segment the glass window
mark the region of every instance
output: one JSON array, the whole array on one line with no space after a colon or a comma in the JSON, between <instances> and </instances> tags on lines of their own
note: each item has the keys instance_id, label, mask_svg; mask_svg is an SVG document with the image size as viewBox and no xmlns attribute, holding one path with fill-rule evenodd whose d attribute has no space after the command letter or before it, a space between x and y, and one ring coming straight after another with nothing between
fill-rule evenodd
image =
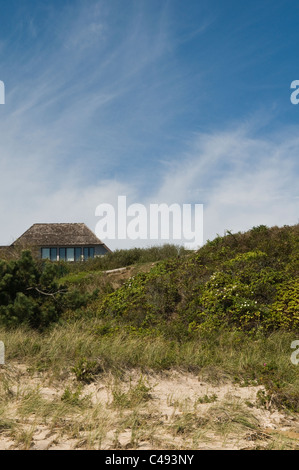
<instances>
[{"instance_id":1,"label":"glass window","mask_svg":"<svg viewBox=\"0 0 299 470\"><path fill-rule=\"evenodd\" d=\"M81 261L81 247L76 247L75 250L75 261Z\"/></svg>"},{"instance_id":2,"label":"glass window","mask_svg":"<svg viewBox=\"0 0 299 470\"><path fill-rule=\"evenodd\" d=\"M89 256L89 250L86 246L85 248L84 246L83 251L84 260L87 260Z\"/></svg>"},{"instance_id":3,"label":"glass window","mask_svg":"<svg viewBox=\"0 0 299 470\"><path fill-rule=\"evenodd\" d=\"M94 258L94 247L84 247L83 250L83 254L84 260L87 260L89 258Z\"/></svg>"},{"instance_id":4,"label":"glass window","mask_svg":"<svg viewBox=\"0 0 299 470\"><path fill-rule=\"evenodd\" d=\"M59 260L65 261L66 259L66 249L64 248L59 248Z\"/></svg>"},{"instance_id":5,"label":"glass window","mask_svg":"<svg viewBox=\"0 0 299 470\"><path fill-rule=\"evenodd\" d=\"M51 261L57 261L57 248L51 248L50 251L50 257Z\"/></svg>"},{"instance_id":6,"label":"glass window","mask_svg":"<svg viewBox=\"0 0 299 470\"><path fill-rule=\"evenodd\" d=\"M67 261L74 261L74 248L67 248L66 251L66 257Z\"/></svg>"},{"instance_id":7,"label":"glass window","mask_svg":"<svg viewBox=\"0 0 299 470\"><path fill-rule=\"evenodd\" d=\"M42 259L50 259L50 248L42 248L41 251L41 255Z\"/></svg>"}]
</instances>

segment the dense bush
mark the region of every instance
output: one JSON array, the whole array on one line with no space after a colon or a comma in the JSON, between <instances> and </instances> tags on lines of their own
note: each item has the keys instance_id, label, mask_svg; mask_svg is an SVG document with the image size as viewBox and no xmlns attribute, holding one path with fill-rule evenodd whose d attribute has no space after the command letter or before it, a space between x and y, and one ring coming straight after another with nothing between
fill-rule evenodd
<instances>
[{"instance_id":1,"label":"dense bush","mask_svg":"<svg viewBox=\"0 0 299 470\"><path fill-rule=\"evenodd\" d=\"M24 251L19 259L8 261L0 261L0 323L9 326L15 326L21 324L26 324L31 327L36 328L43 328L58 320L63 312L67 309L75 309L86 305L89 299L87 295L83 296L63 286L58 286L58 280L60 269L59 265L54 264L50 262L43 262L39 263L33 259L30 251Z\"/></svg>"},{"instance_id":2,"label":"dense bush","mask_svg":"<svg viewBox=\"0 0 299 470\"><path fill-rule=\"evenodd\" d=\"M141 273L131 278L120 288L105 297L98 311L99 315L107 316L108 315L113 318L121 318L137 327L146 327L150 325L160 324L171 315L180 296L172 275L170 277L170 271L166 269L172 265L170 261L156 265L149 273Z\"/></svg>"},{"instance_id":3,"label":"dense bush","mask_svg":"<svg viewBox=\"0 0 299 470\"><path fill-rule=\"evenodd\" d=\"M115 292L105 297L98 310L100 316L108 317L140 327L155 327L167 335L170 331L176 336L182 337L197 330L208 331L222 328L237 328L247 331L262 331L269 332L281 327L287 330L299 328L298 260L299 246L299 225L292 227L275 228L269 229L264 226L257 227L246 233L232 234L222 237L218 237L191 255L161 262L147 274L142 274L131 279Z\"/></svg>"},{"instance_id":4,"label":"dense bush","mask_svg":"<svg viewBox=\"0 0 299 470\"><path fill-rule=\"evenodd\" d=\"M275 326L279 328L299 330L299 279L295 278L288 281L279 286L276 297L275 301L272 305L270 311L269 320L270 324Z\"/></svg>"}]
</instances>

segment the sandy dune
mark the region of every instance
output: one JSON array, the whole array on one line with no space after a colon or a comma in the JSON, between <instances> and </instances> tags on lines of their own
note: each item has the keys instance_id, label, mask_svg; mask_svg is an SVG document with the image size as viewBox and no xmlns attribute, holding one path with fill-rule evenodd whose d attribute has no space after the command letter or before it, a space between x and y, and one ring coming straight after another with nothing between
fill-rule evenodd
<instances>
[{"instance_id":1,"label":"sandy dune","mask_svg":"<svg viewBox=\"0 0 299 470\"><path fill-rule=\"evenodd\" d=\"M212 384L193 374L173 371L167 373L142 375L137 371L132 371L119 379L109 374L99 377L96 382L82 386L72 376L59 383L39 373L31 376L24 365L16 365L9 367L2 366L0 373L2 391L1 400L5 405L0 410L0 450L19 449L45 450L84 449L213 449L299 448L299 426L298 417L286 412L273 409L270 402L264 406L259 403L258 396L263 391L263 387L253 386L241 387L228 382Z\"/></svg>"}]
</instances>

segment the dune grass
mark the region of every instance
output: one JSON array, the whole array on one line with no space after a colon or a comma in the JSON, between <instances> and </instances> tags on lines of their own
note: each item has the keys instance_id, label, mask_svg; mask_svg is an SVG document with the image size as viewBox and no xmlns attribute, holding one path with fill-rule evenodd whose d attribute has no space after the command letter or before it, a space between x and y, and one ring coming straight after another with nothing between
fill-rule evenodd
<instances>
[{"instance_id":1,"label":"dune grass","mask_svg":"<svg viewBox=\"0 0 299 470\"><path fill-rule=\"evenodd\" d=\"M186 342L170 340L161 336L147 336L135 334L120 329L106 335L97 333L103 329L103 320L91 318L54 326L42 333L21 327L12 330L0 329L0 336L6 347L6 363L19 362L27 365L30 372L43 371L57 380L75 372L79 382L91 382L95 377L103 372L126 373L131 369L159 371L173 369L193 372L214 383L228 379L243 384L263 384L278 397L275 403L288 406L297 411L299 406L299 367L291 362L291 343L295 339L293 333L278 331L270 335L251 338L239 331L219 332L206 335L198 333Z\"/></svg>"}]
</instances>

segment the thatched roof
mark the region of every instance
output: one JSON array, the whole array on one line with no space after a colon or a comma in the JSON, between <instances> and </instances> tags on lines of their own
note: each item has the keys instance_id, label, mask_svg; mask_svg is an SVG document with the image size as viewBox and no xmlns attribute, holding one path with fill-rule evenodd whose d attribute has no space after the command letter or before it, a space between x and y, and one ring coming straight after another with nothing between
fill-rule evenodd
<instances>
[{"instance_id":1,"label":"thatched roof","mask_svg":"<svg viewBox=\"0 0 299 470\"><path fill-rule=\"evenodd\" d=\"M45 223L43 224L34 224L11 245L14 246L21 245L24 246L83 246L106 245L83 223ZM109 252L110 250L106 247Z\"/></svg>"}]
</instances>

